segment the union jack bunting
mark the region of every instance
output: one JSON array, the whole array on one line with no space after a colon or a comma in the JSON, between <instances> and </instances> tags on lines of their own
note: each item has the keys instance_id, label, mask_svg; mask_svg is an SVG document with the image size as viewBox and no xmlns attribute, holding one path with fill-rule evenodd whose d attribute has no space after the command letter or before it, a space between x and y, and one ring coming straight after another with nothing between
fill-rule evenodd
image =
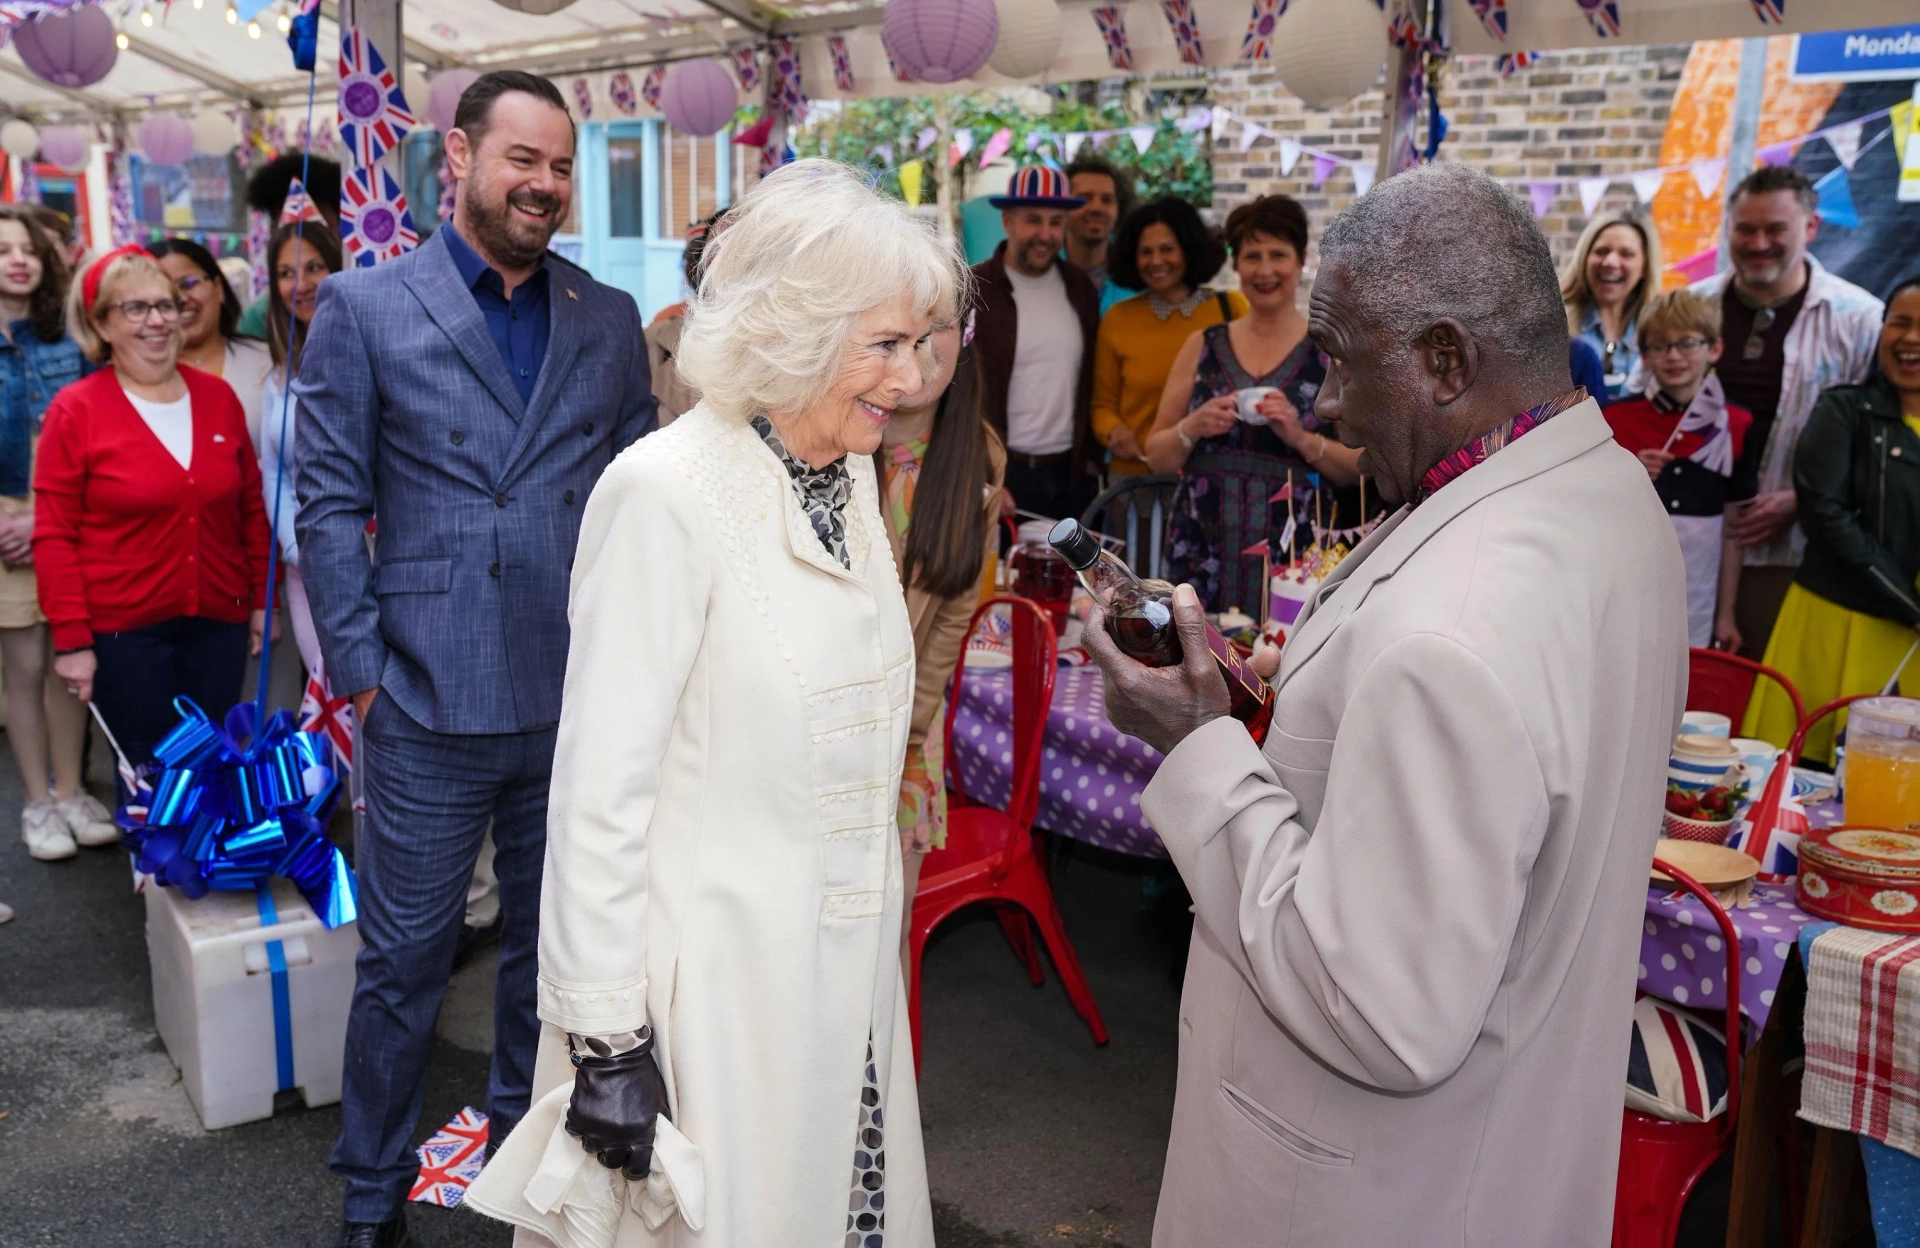
<instances>
[{"instance_id":1,"label":"union jack bunting","mask_svg":"<svg viewBox=\"0 0 1920 1248\"><path fill-rule=\"evenodd\" d=\"M347 252L350 264L360 267L371 267L377 263L398 258L418 245L419 240L400 186L386 169L362 168L353 169L343 178L340 223L341 240Z\"/></svg>"},{"instance_id":2,"label":"union jack bunting","mask_svg":"<svg viewBox=\"0 0 1920 1248\"><path fill-rule=\"evenodd\" d=\"M807 101L803 91L800 55L796 40L791 36L778 36L771 43L772 104L786 116L790 123L797 126L804 121L807 109Z\"/></svg>"},{"instance_id":3,"label":"union jack bunting","mask_svg":"<svg viewBox=\"0 0 1920 1248\"><path fill-rule=\"evenodd\" d=\"M1107 5L1092 9L1093 16L1106 44L1111 68L1130 72L1134 67L1134 62L1125 25L1124 14L1118 5Z\"/></svg>"},{"instance_id":4,"label":"union jack bunting","mask_svg":"<svg viewBox=\"0 0 1920 1248\"><path fill-rule=\"evenodd\" d=\"M321 669L311 674L303 695L299 710L298 730L319 733L327 738L341 767L350 771L353 765L353 727L354 713L350 695L334 697L325 676L323 663Z\"/></svg>"},{"instance_id":5,"label":"union jack bunting","mask_svg":"<svg viewBox=\"0 0 1920 1248\"><path fill-rule=\"evenodd\" d=\"M1532 51L1522 51L1518 52L1499 54L1496 65L1499 76L1502 80L1510 79L1517 71L1531 67L1538 59L1539 53Z\"/></svg>"},{"instance_id":6,"label":"union jack bunting","mask_svg":"<svg viewBox=\"0 0 1920 1248\"><path fill-rule=\"evenodd\" d=\"M1204 58L1198 18L1194 12L1193 0L1161 0L1161 7L1174 37L1182 63L1197 66L1204 64Z\"/></svg>"},{"instance_id":7,"label":"union jack bunting","mask_svg":"<svg viewBox=\"0 0 1920 1248\"><path fill-rule=\"evenodd\" d=\"M342 142L353 154L357 165L370 168L388 151L397 146L418 121L409 110L402 89L371 40L357 24L343 30L339 63L338 127Z\"/></svg>"},{"instance_id":8,"label":"union jack bunting","mask_svg":"<svg viewBox=\"0 0 1920 1248\"><path fill-rule=\"evenodd\" d=\"M1480 18L1487 33L1497 41L1504 42L1508 28L1508 19L1506 0L1470 0L1473 10Z\"/></svg>"},{"instance_id":9,"label":"union jack bunting","mask_svg":"<svg viewBox=\"0 0 1920 1248\"><path fill-rule=\"evenodd\" d=\"M326 225L325 219L314 204L300 179L295 178L291 180L277 225L285 225L301 221Z\"/></svg>"},{"instance_id":10,"label":"union jack bunting","mask_svg":"<svg viewBox=\"0 0 1920 1248\"><path fill-rule=\"evenodd\" d=\"M461 1204L472 1181L477 1178L484 1164L489 1121L486 1114L468 1106L417 1149L421 1166L408 1198L412 1201L453 1208Z\"/></svg>"},{"instance_id":11,"label":"union jack bunting","mask_svg":"<svg viewBox=\"0 0 1920 1248\"><path fill-rule=\"evenodd\" d=\"M1784 20L1784 11L1786 0L1752 0L1756 15L1763 24L1781 24Z\"/></svg>"},{"instance_id":12,"label":"union jack bunting","mask_svg":"<svg viewBox=\"0 0 1920 1248\"><path fill-rule=\"evenodd\" d=\"M276 226L275 220L267 214L255 211L249 214L249 226L246 244L246 253L251 271L247 296L249 302L266 293L269 280L267 260L267 253L272 233Z\"/></svg>"},{"instance_id":13,"label":"union jack bunting","mask_svg":"<svg viewBox=\"0 0 1920 1248\"><path fill-rule=\"evenodd\" d=\"M851 93L857 89L851 63L850 55L845 37L840 35L829 35L826 42L830 57L836 87L841 91Z\"/></svg>"},{"instance_id":14,"label":"union jack bunting","mask_svg":"<svg viewBox=\"0 0 1920 1248\"><path fill-rule=\"evenodd\" d=\"M911 77L899 63L885 37L884 31L881 36L882 45L888 62L890 74L896 82L906 83L911 81Z\"/></svg>"},{"instance_id":15,"label":"union jack bunting","mask_svg":"<svg viewBox=\"0 0 1920 1248\"><path fill-rule=\"evenodd\" d=\"M731 49L730 56L738 79L743 91L750 93L757 89L761 80L761 71L759 63L759 49L749 46Z\"/></svg>"},{"instance_id":16,"label":"union jack bunting","mask_svg":"<svg viewBox=\"0 0 1920 1248\"><path fill-rule=\"evenodd\" d=\"M1598 36L1605 38L1619 37L1620 25L1618 6L1616 0L1575 0L1588 18Z\"/></svg>"},{"instance_id":17,"label":"union jack bunting","mask_svg":"<svg viewBox=\"0 0 1920 1248\"><path fill-rule=\"evenodd\" d=\"M656 65L650 67L643 76L640 86L640 95L650 107L658 109L665 76L665 66Z\"/></svg>"},{"instance_id":18,"label":"union jack bunting","mask_svg":"<svg viewBox=\"0 0 1920 1248\"><path fill-rule=\"evenodd\" d=\"M130 173L130 161L125 151L116 147L111 163L112 172L110 182L110 229L113 245L118 247L133 241L135 226L134 204Z\"/></svg>"},{"instance_id":19,"label":"union jack bunting","mask_svg":"<svg viewBox=\"0 0 1920 1248\"><path fill-rule=\"evenodd\" d=\"M592 119L593 111L593 97L591 85L586 77L576 77L571 84L571 88L577 110L582 120Z\"/></svg>"},{"instance_id":20,"label":"union jack bunting","mask_svg":"<svg viewBox=\"0 0 1920 1248\"><path fill-rule=\"evenodd\" d=\"M1272 40L1279 18L1285 14L1289 0L1252 0L1251 10L1248 28L1244 37L1240 55L1243 60L1265 60L1270 55Z\"/></svg>"},{"instance_id":21,"label":"union jack bunting","mask_svg":"<svg viewBox=\"0 0 1920 1248\"><path fill-rule=\"evenodd\" d=\"M638 97L630 76L626 71L620 71L612 75L608 84L608 96L621 115L633 116L637 113Z\"/></svg>"}]
</instances>

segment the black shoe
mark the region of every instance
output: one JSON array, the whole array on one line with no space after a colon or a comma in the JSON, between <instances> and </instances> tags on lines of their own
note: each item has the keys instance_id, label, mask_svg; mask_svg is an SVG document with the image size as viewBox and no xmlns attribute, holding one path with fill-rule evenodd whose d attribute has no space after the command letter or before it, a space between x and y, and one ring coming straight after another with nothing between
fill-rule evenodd
<instances>
[{"instance_id":1,"label":"black shoe","mask_svg":"<svg viewBox=\"0 0 1920 1248\"><path fill-rule=\"evenodd\" d=\"M404 1215L400 1214L388 1220L380 1222L344 1222L336 1248L410 1248L411 1242Z\"/></svg>"},{"instance_id":2,"label":"black shoe","mask_svg":"<svg viewBox=\"0 0 1920 1248\"><path fill-rule=\"evenodd\" d=\"M502 928L501 918L497 916L491 923L479 926L469 925L464 928L455 952L452 968L457 971L469 963L483 946L498 941Z\"/></svg>"}]
</instances>

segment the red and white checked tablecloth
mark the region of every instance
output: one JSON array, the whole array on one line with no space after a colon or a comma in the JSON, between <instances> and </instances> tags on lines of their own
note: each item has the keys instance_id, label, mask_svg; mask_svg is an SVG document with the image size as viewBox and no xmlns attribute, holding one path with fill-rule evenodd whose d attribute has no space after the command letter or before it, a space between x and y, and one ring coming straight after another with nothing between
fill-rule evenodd
<instances>
[{"instance_id":1,"label":"red and white checked tablecloth","mask_svg":"<svg viewBox=\"0 0 1920 1248\"><path fill-rule=\"evenodd\" d=\"M1808 992L1804 1028L1806 1053L1800 1117L1819 1125L1865 1135L1908 1153L1920 1154L1920 936L1904 936L1839 926L1812 939L1808 962Z\"/></svg>"}]
</instances>

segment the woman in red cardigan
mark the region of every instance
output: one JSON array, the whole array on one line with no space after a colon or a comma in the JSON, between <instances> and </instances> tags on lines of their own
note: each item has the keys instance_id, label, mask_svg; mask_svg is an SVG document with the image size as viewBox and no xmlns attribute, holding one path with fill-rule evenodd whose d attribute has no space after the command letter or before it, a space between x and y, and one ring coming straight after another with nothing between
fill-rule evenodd
<instances>
[{"instance_id":1,"label":"woman in red cardigan","mask_svg":"<svg viewBox=\"0 0 1920 1248\"><path fill-rule=\"evenodd\" d=\"M69 300L70 330L90 357L106 366L60 392L46 413L34 480L36 511L33 544L41 606L50 623L56 673L82 701L95 701L131 761L138 766L178 720L172 701L184 694L217 718L240 697L246 658L260 650L265 619L269 538L258 468L241 404L226 381L177 363L182 341L174 285L156 261L139 247L125 247L97 259L75 285Z\"/></svg>"}]
</instances>

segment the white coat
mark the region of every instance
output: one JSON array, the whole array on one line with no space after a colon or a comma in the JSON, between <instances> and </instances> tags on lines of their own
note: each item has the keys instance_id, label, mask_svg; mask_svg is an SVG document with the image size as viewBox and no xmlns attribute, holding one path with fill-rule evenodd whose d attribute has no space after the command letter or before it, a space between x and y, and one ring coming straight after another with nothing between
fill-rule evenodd
<instances>
[{"instance_id":1,"label":"white coat","mask_svg":"<svg viewBox=\"0 0 1920 1248\"><path fill-rule=\"evenodd\" d=\"M573 1248L644 1245L823 1248L844 1244L867 1044L871 1034L885 1115L886 1235L889 1248L929 1248L933 1241L900 957L903 873L894 820L915 669L907 611L881 518L871 457L849 456L854 487L846 518L851 573L824 550L798 503L783 466L752 428L702 405L625 452L603 474L586 508L573 576L570 655L553 774L541 922L538 1010L544 1026L530 1112L471 1190L466 1203ZM601 1036L635 1029L651 1023L671 1104L649 1185L628 1185L594 1163L560 1125L571 1080L564 1032Z\"/></svg>"},{"instance_id":2,"label":"white coat","mask_svg":"<svg viewBox=\"0 0 1920 1248\"><path fill-rule=\"evenodd\" d=\"M1193 894L1197 918L1183 991L1175 1115L1153 1239L1156 1248L1431 1245L1487 1248L1603 1248L1609 1241L1638 946L1670 743L1684 703L1687 663L1682 567L1677 542L1646 474L1589 401L1570 408L1387 522L1338 567L1283 651L1274 718L1263 749L1228 718L1203 726L1170 751L1141 801Z\"/></svg>"}]
</instances>

